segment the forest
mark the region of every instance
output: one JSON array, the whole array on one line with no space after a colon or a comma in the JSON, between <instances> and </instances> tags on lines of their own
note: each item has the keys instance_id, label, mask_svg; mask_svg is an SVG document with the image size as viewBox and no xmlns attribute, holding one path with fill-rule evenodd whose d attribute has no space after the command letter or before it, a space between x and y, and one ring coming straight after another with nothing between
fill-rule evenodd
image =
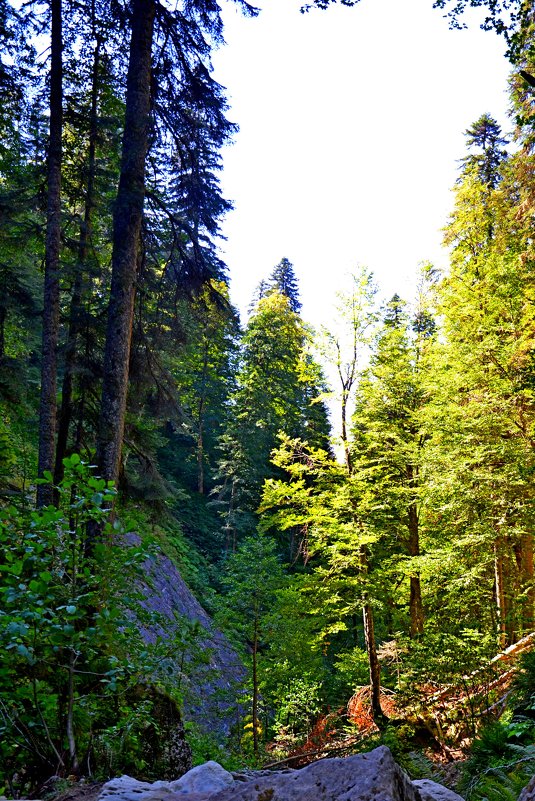
<instances>
[{"instance_id":1,"label":"forest","mask_svg":"<svg viewBox=\"0 0 535 801\"><path fill-rule=\"evenodd\" d=\"M22 3L0 0L0 645L0 794L16 798L38 792L49 777L105 779L123 773L156 780L170 770L164 753L151 753L147 742L162 731L159 700L186 709L194 665L207 660L199 624L176 611L171 629L147 601L147 564L169 559L237 654L242 668L225 706L242 710L223 738L215 721L185 721L194 760L258 766L326 752L350 754L385 742L408 772L424 777L451 760L465 764L460 786L468 799L512 799L535 772L535 594L533 527L535 520L535 9L531 1L437 0L453 26L462 25L465 5L485 9L484 27L506 37L510 66L510 136L488 112L477 117L466 131L445 239L451 257L448 272L420 264L416 296L380 302L376 280L360 265L340 292L332 327L316 330L303 318L297 275L285 254L258 286L245 323L231 303L227 267L218 251L222 219L233 206L220 192L221 150L235 135L224 90L213 78L210 55L224 36L218 0L77 0ZM328 15L332 0L314 0L302 10ZM243 14L258 14L247 1L237 0Z\"/></svg>"}]
</instances>

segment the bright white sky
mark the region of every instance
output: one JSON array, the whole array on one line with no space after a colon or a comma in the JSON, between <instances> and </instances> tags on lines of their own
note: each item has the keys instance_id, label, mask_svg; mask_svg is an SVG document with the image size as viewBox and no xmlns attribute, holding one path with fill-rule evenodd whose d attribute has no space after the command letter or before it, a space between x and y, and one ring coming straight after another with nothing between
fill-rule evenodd
<instances>
[{"instance_id":1,"label":"bright white sky","mask_svg":"<svg viewBox=\"0 0 535 801\"><path fill-rule=\"evenodd\" d=\"M478 30L479 16L470 16L470 30L451 31L441 12L432 9L432 0L362 0L354 9L335 5L328 10L299 14L300 0L262 0L263 10L257 19L246 19L229 3L224 13L227 45L214 55L215 77L227 88L231 107L229 117L241 127L234 145L224 150L223 192L236 206L224 224L223 256L230 269L232 299L245 317L255 287L285 255L294 265L301 289L304 318L316 325L330 321L335 292L345 286L347 274L359 263L371 269L386 297L396 292L410 300L419 261L429 260L445 268L448 255L441 249L441 231L452 208L451 190L465 146L464 130L484 112L489 112L508 129L506 84L509 71L501 38Z\"/></svg>"}]
</instances>

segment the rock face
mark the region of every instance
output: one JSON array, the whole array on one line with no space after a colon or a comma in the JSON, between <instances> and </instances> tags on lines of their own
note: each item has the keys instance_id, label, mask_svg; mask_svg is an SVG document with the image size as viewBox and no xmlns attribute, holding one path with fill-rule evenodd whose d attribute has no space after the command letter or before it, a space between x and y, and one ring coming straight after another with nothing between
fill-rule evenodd
<instances>
[{"instance_id":1,"label":"rock face","mask_svg":"<svg viewBox=\"0 0 535 801\"><path fill-rule=\"evenodd\" d=\"M234 784L234 778L231 774L214 761L210 761L192 769L178 780L171 784L171 789L175 792L185 794L197 793L214 794Z\"/></svg>"},{"instance_id":2,"label":"rock face","mask_svg":"<svg viewBox=\"0 0 535 801\"><path fill-rule=\"evenodd\" d=\"M535 801L535 777L533 777L527 786L523 790L520 795L518 801Z\"/></svg>"},{"instance_id":3,"label":"rock face","mask_svg":"<svg viewBox=\"0 0 535 801\"><path fill-rule=\"evenodd\" d=\"M193 769L175 782L142 783L125 776L107 783L102 790L99 801L462 801L460 796L429 780L422 780L413 783L395 762L388 748L382 746L368 753L344 758L324 759L299 770L288 770L270 773L264 770L252 775L232 775L215 762L209 762Z\"/></svg>"},{"instance_id":4,"label":"rock face","mask_svg":"<svg viewBox=\"0 0 535 801\"><path fill-rule=\"evenodd\" d=\"M294 772L263 777L238 787L232 786L212 797L214 801L420 801L420 797L407 776L395 762L388 748L382 746L369 753L343 758L324 759Z\"/></svg>"},{"instance_id":5,"label":"rock face","mask_svg":"<svg viewBox=\"0 0 535 801\"><path fill-rule=\"evenodd\" d=\"M449 789L429 779L424 779L422 780L414 780L413 784L419 791L422 801L463 801L461 796Z\"/></svg>"},{"instance_id":6,"label":"rock face","mask_svg":"<svg viewBox=\"0 0 535 801\"><path fill-rule=\"evenodd\" d=\"M194 721L203 730L223 740L229 735L232 726L239 723L240 707L236 700L239 696L237 688L243 681L245 672L238 655L225 636L214 627L210 617L197 600L183 579L175 564L161 552L145 564L146 581L141 588L145 598L142 603L147 610L156 612L165 619L165 629L156 627L152 629L139 625L146 642L154 642L158 636L166 637L180 626L176 612L190 622L197 621L202 628L197 647L203 655L203 660L185 659L186 666L182 686L187 688L184 694L185 701L182 709L185 720ZM135 534L129 533L126 539L129 544L138 544L140 540ZM173 672L179 673L181 666L179 656Z\"/></svg>"}]
</instances>

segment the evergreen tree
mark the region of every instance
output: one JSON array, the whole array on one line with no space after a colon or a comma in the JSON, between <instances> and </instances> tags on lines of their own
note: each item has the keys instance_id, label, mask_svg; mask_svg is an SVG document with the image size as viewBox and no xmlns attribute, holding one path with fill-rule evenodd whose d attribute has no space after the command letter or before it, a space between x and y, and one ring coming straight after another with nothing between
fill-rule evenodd
<instances>
[{"instance_id":1,"label":"evergreen tree","mask_svg":"<svg viewBox=\"0 0 535 801\"><path fill-rule=\"evenodd\" d=\"M242 358L237 377L238 388L232 400L232 420L221 442L222 455L219 471L223 483L220 488L220 502L225 501L225 526L234 539L236 531L245 531L254 524L254 513L260 500L263 481L274 472L269 458L272 451L276 447L278 431L283 431L289 435L305 437L309 434L316 442L321 441L326 445L325 436L328 429L326 410L319 397L322 388L317 386L318 373L305 350L307 333L299 316L291 310L288 297L274 291L259 302L255 313L250 319L242 341Z\"/></svg>"},{"instance_id":2,"label":"evergreen tree","mask_svg":"<svg viewBox=\"0 0 535 801\"><path fill-rule=\"evenodd\" d=\"M231 635L241 649L245 657L250 663L251 685L251 724L254 755L258 754L260 737L262 729L260 719L261 687L263 680L263 663L266 650L274 635L274 622L273 609L276 599L276 593L284 584L283 570L275 552L275 544L269 537L248 537L240 545L236 552L230 555L226 563L223 578L225 593L216 619Z\"/></svg>"},{"instance_id":3,"label":"evergreen tree","mask_svg":"<svg viewBox=\"0 0 535 801\"><path fill-rule=\"evenodd\" d=\"M500 167L507 157L507 152L503 147L509 143L502 137L500 125L488 114L483 114L479 119L475 121L465 133L468 148L480 150L482 152L471 153L462 159L464 174L474 169L479 180L490 189L495 189L500 179Z\"/></svg>"},{"instance_id":4,"label":"evergreen tree","mask_svg":"<svg viewBox=\"0 0 535 801\"><path fill-rule=\"evenodd\" d=\"M292 311L299 315L301 308L299 297L298 283L295 275L293 266L287 258L283 258L279 264L275 266L269 278L268 285L271 289L276 291L288 298L289 306Z\"/></svg>"},{"instance_id":5,"label":"evergreen tree","mask_svg":"<svg viewBox=\"0 0 535 801\"><path fill-rule=\"evenodd\" d=\"M491 615L480 616L479 625L497 630L499 645L505 645L531 626L533 615L533 547L531 533L531 486L527 478L532 469L532 455L529 443L533 414L529 393L533 324L531 304L525 302L531 278L525 270L525 228L511 225L511 215L519 200L514 163L502 166L503 178L493 190L470 171L456 189L456 208L447 231L447 240L453 247L451 271L439 288L444 327L442 343L437 340L434 385L433 438L429 450L431 483L436 493L434 504L448 510L442 522L457 533L453 545L456 556L449 564L456 570L464 563L464 574L472 576L468 591L478 598L470 608L491 611ZM462 552L454 548L457 542L463 542ZM442 595L442 611L447 607Z\"/></svg>"},{"instance_id":6,"label":"evergreen tree","mask_svg":"<svg viewBox=\"0 0 535 801\"><path fill-rule=\"evenodd\" d=\"M422 334L415 341L411 335L411 324L401 299L396 294L388 304L369 370L360 383L357 392L352 448L353 471L360 481L363 493L360 502L361 513L377 531L380 538L385 541L384 549L395 565L396 557L405 554L408 558L404 567L409 580L409 629L411 637L423 634L424 614L419 572L416 566L420 552L421 506L420 500L422 452L425 436L420 419L420 413L425 401L421 373Z\"/></svg>"}]
</instances>

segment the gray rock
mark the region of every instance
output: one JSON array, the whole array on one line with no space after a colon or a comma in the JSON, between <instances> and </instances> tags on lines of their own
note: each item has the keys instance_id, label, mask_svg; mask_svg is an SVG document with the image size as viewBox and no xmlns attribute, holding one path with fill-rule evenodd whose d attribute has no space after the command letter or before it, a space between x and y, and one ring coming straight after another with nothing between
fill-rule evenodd
<instances>
[{"instance_id":1,"label":"gray rock","mask_svg":"<svg viewBox=\"0 0 535 801\"><path fill-rule=\"evenodd\" d=\"M462 797L453 791L429 779L423 779L421 780L414 780L413 785L419 790L422 801L465 801Z\"/></svg>"},{"instance_id":2,"label":"gray rock","mask_svg":"<svg viewBox=\"0 0 535 801\"><path fill-rule=\"evenodd\" d=\"M154 557L145 564L146 581L141 584L140 589L144 597L140 604L151 612L156 612L166 622L163 627L153 624L148 627L140 622L139 630L146 642L153 643L160 637L166 639L175 632L180 632L180 624L177 620L177 613L190 622L198 622L201 628L197 646L206 659L200 660L193 659L186 653L186 668L181 678L184 697L183 711L185 720L196 722L201 730L212 735L222 742L228 737L231 727L240 725L242 711L239 702L241 685L245 675L244 667L237 653L226 638L213 624L210 617L192 593L175 564L161 552L157 552ZM182 657L180 655L170 667L177 676L182 673ZM125 538L128 545L137 545L140 541L139 536L130 532Z\"/></svg>"},{"instance_id":3,"label":"gray rock","mask_svg":"<svg viewBox=\"0 0 535 801\"><path fill-rule=\"evenodd\" d=\"M139 781L127 775L123 775L106 783L102 788L99 797L99 801L165 801L171 796L171 790L168 783L160 781L153 783Z\"/></svg>"},{"instance_id":4,"label":"gray rock","mask_svg":"<svg viewBox=\"0 0 535 801\"><path fill-rule=\"evenodd\" d=\"M234 784L234 780L233 776L215 761L209 761L193 768L176 781L171 783L170 787L173 792L180 793L198 793L213 794Z\"/></svg>"},{"instance_id":5,"label":"gray rock","mask_svg":"<svg viewBox=\"0 0 535 801\"><path fill-rule=\"evenodd\" d=\"M421 801L420 796L407 776L395 762L388 748L382 746L368 753L344 758L334 758L324 759L291 773L282 773L260 777L249 782L236 784L210 797L210 801Z\"/></svg>"},{"instance_id":6,"label":"gray rock","mask_svg":"<svg viewBox=\"0 0 535 801\"><path fill-rule=\"evenodd\" d=\"M535 776L530 781L528 785L523 789L519 797L518 801L535 801Z\"/></svg>"}]
</instances>

